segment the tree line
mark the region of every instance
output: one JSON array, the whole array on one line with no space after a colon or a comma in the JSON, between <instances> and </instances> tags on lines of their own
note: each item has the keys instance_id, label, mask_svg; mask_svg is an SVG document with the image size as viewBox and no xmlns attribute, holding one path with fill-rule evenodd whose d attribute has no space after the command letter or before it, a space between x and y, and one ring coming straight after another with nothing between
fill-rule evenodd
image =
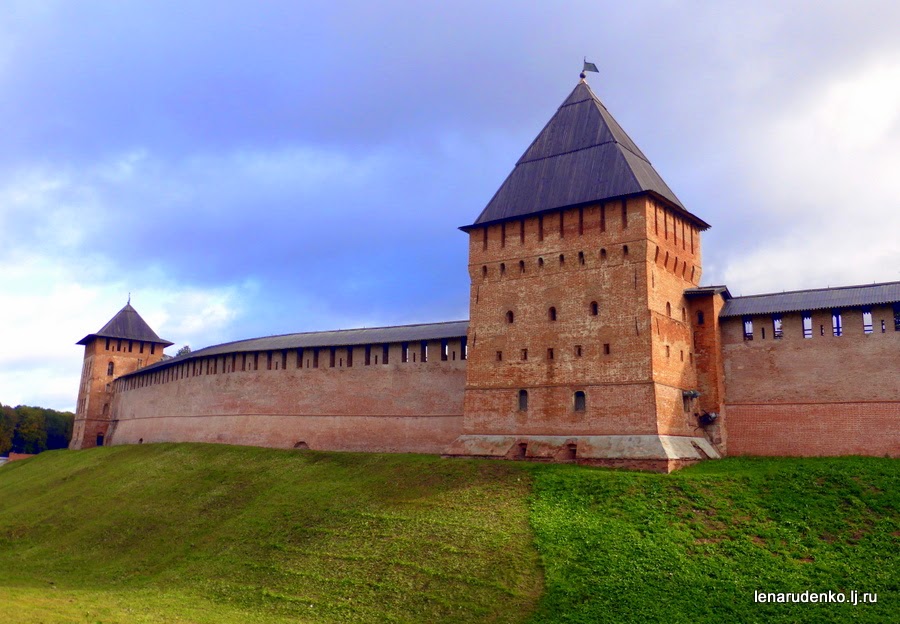
<instances>
[{"instance_id":1,"label":"tree line","mask_svg":"<svg viewBox=\"0 0 900 624\"><path fill-rule=\"evenodd\" d=\"M21 405L13 407L0 404L0 456L10 452L36 454L46 450L61 449L67 448L72 434L74 419L74 414L70 412L61 412L50 409Z\"/></svg>"}]
</instances>

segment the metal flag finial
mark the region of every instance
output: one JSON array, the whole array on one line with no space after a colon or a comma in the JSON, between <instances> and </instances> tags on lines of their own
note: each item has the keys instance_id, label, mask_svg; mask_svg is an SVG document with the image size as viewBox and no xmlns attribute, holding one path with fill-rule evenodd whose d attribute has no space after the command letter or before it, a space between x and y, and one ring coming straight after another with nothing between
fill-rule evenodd
<instances>
[{"instance_id":1,"label":"metal flag finial","mask_svg":"<svg viewBox=\"0 0 900 624\"><path fill-rule=\"evenodd\" d=\"M580 72L580 77L582 80L586 78L586 72L590 72L599 73L599 71L596 64L586 61L586 55L583 59L583 68L581 74Z\"/></svg>"},{"instance_id":2,"label":"metal flag finial","mask_svg":"<svg viewBox=\"0 0 900 624\"><path fill-rule=\"evenodd\" d=\"M131 294L129 291L128 296L127 304L130 305L131 298Z\"/></svg>"}]
</instances>

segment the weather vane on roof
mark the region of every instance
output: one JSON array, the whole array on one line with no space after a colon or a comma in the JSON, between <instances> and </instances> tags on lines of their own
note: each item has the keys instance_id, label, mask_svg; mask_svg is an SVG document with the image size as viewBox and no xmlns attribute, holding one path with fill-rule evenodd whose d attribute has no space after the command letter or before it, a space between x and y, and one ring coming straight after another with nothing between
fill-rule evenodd
<instances>
[{"instance_id":1,"label":"weather vane on roof","mask_svg":"<svg viewBox=\"0 0 900 624\"><path fill-rule=\"evenodd\" d=\"M590 72L599 73L597 66L593 63L587 61L585 56L583 60L583 67L580 77L583 81L586 77L586 72Z\"/></svg>"}]
</instances>

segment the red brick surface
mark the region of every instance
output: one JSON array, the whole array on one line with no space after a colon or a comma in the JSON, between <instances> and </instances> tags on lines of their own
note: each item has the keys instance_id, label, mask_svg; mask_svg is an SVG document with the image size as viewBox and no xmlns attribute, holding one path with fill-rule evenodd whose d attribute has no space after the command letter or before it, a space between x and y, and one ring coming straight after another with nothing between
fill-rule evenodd
<instances>
[{"instance_id":1,"label":"red brick surface","mask_svg":"<svg viewBox=\"0 0 900 624\"><path fill-rule=\"evenodd\" d=\"M894 331L891 308L873 307L874 333L863 333L861 311L842 310L843 336L833 336L830 310L813 312L813 337L803 338L801 313L784 314L784 338L773 339L771 316L754 317L754 340L743 340L743 327L741 318L725 319L722 324L723 357L726 383L725 397L730 454L790 455L828 455L855 454L900 456L900 332ZM881 333L881 320L885 320L886 331Z\"/></svg>"},{"instance_id":2,"label":"red brick surface","mask_svg":"<svg viewBox=\"0 0 900 624\"><path fill-rule=\"evenodd\" d=\"M440 341L429 345L429 362L411 361L402 364L399 344L391 345L390 364L364 364L363 348L354 348L353 366L347 366L346 348L337 348L334 368L330 366L328 350L320 353L319 368L296 368L296 351L274 352L272 369L268 369L268 352L247 355L247 363L259 362L259 366L244 366L243 354L237 355L237 370L231 371L232 355L193 360L144 376L121 381L112 407L117 421L111 436L113 444L170 441L215 442L289 448L296 446L330 450L440 453L461 431L465 360L440 361ZM450 350L459 351L459 341L451 341Z\"/></svg>"}]
</instances>

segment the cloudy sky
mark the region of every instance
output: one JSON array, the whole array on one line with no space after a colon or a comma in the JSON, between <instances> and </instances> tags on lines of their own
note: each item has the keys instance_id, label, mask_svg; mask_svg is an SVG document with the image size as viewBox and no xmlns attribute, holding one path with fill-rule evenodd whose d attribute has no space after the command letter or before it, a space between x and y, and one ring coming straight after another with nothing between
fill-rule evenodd
<instances>
[{"instance_id":1,"label":"cloudy sky","mask_svg":"<svg viewBox=\"0 0 900 624\"><path fill-rule=\"evenodd\" d=\"M132 297L133 305L164 339L197 347L241 338L301 331L467 318L466 236L455 229L474 220L539 130L574 86L584 54L602 70L588 78L594 89L690 211L714 225L704 238L704 283L727 283L734 295L900 279L900 4L896 0L839 2L445 2L295 2L0 0L0 403L74 408L83 349L73 343L98 329Z\"/></svg>"}]
</instances>

